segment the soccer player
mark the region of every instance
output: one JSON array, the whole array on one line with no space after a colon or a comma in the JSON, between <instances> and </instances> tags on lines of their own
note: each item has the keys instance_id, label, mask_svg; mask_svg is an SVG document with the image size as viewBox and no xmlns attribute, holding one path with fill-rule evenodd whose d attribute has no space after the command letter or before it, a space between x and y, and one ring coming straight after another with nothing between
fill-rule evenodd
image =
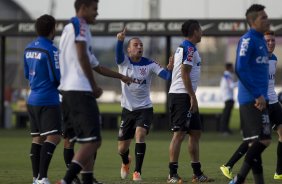
<instances>
[{"instance_id":1,"label":"soccer player","mask_svg":"<svg viewBox=\"0 0 282 184\"><path fill-rule=\"evenodd\" d=\"M281 113L282 115L282 109L281 105L278 100L278 96L275 91L275 76L277 63L277 59L273 52L275 48L275 35L273 31L268 31L264 33L264 37L267 43L267 45L269 56L269 79L268 90L269 106L268 106L270 122L271 122L273 129L277 131L279 137L278 141L277 150L277 158L276 171L274 175L274 179L278 180L282 180L282 118ZM233 178L232 173L232 169L235 163L247 152L248 148L248 141L243 141L227 163L226 164L221 166L220 168L222 172L227 178L231 179Z\"/></svg>"},{"instance_id":2,"label":"soccer player","mask_svg":"<svg viewBox=\"0 0 282 184\"><path fill-rule=\"evenodd\" d=\"M150 87L153 73L166 80L171 80L171 71L173 67L173 63L170 61L166 69L162 68L158 63L150 59L143 57L143 43L139 38L135 37L129 40L127 46L127 51L128 55L125 55L123 51L123 45L126 33L126 28L123 31L117 34L116 63L118 64L119 72L132 78L134 82L129 85L121 83L122 91L121 104L122 108L121 121L118 137L118 152L122 159L122 164L120 173L123 180L129 175L129 168L131 161L129 154L129 149L131 141L135 135L135 167L133 175L133 181L141 181L142 165L146 150L145 138L149 131L153 116L153 108L150 96Z\"/></svg>"},{"instance_id":3,"label":"soccer player","mask_svg":"<svg viewBox=\"0 0 282 184\"><path fill-rule=\"evenodd\" d=\"M102 89L97 86L91 69L93 68L96 72L109 76L123 80L125 82L129 82L131 79L125 76L101 66L92 51L92 38L89 25L95 23L96 17L98 14L98 0L76 0L74 4L76 12L76 16L71 19L70 23L65 26L61 38L59 46L61 53L60 58L61 74L62 76L59 88L63 94L62 103L64 126L64 136L69 139L81 144L80 148L74 155L70 156L72 160L64 177L65 178L57 183L66 184L70 184L81 170L83 184L93 184L93 174L94 160L93 158L101 144L100 123L100 115L96 100L102 93Z\"/></svg>"},{"instance_id":4,"label":"soccer player","mask_svg":"<svg viewBox=\"0 0 282 184\"><path fill-rule=\"evenodd\" d=\"M27 45L24 52L24 70L25 78L29 80L31 92L27 101L27 108L30 120L30 124L32 140L30 155L33 173L33 184L50 184L47 174L49 165L56 146L60 141L61 128L61 113L59 103L59 92L57 88L59 84L60 77L59 60L59 53L57 48L53 45L53 41L55 34L55 30L56 20L51 16L46 14L41 16L36 20L35 27L38 37L38 38Z\"/></svg>"},{"instance_id":5,"label":"soccer player","mask_svg":"<svg viewBox=\"0 0 282 184\"><path fill-rule=\"evenodd\" d=\"M238 44L237 50L235 71L239 79L238 88L238 96L240 116L244 141L249 141L250 146L245 156L245 159L239 172L235 178L229 182L232 184L242 184L252 168L255 184L264 184L262 160L261 154L271 142L271 126L269 120L269 116L267 108L268 94L268 85L269 67L267 46L263 34L269 30L269 21L263 5L253 4L246 10L246 18L250 28L248 32L242 36Z\"/></svg>"},{"instance_id":6,"label":"soccer player","mask_svg":"<svg viewBox=\"0 0 282 184\"><path fill-rule=\"evenodd\" d=\"M200 76L201 60L199 53L195 45L201 41L202 31L198 21L196 20L187 20L182 25L182 33L185 38L183 42L179 46L175 52L174 57L174 65L171 85L169 91L169 107L170 113L171 129L173 132L173 136L169 148L169 175L166 183L176 183L180 184L184 183L177 173L179 156L182 143L187 133L189 136L188 148L191 159L191 164L194 173L192 177L192 183L201 182L208 182L213 181L202 173L201 166L199 159L199 141L201 134L201 125L197 99L195 94Z\"/></svg>"},{"instance_id":7,"label":"soccer player","mask_svg":"<svg viewBox=\"0 0 282 184\"><path fill-rule=\"evenodd\" d=\"M222 92L222 97L224 101L225 105L223 110L220 122L221 128L220 126L220 130L223 134L224 135L228 135L232 133L229 127L229 124L232 111L234 104L234 89L237 85L236 84L238 83L234 82L234 75L233 77L234 71L233 64L231 63L226 63L225 66L225 70L220 82L220 88Z\"/></svg>"}]
</instances>

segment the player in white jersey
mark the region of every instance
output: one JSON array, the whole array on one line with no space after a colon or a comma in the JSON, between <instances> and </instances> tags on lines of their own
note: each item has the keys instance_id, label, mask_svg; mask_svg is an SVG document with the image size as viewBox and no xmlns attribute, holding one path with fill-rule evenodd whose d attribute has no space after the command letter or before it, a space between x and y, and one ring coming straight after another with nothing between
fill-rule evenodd
<instances>
[{"instance_id":1,"label":"player in white jersey","mask_svg":"<svg viewBox=\"0 0 282 184\"><path fill-rule=\"evenodd\" d=\"M201 172L201 165L199 159L199 141L201 134L201 125L197 99L195 94L200 77L201 61L196 45L201 41L202 31L198 21L194 20L188 20L183 23L181 31L185 39L176 50L174 56L174 65L171 84L169 91L169 107L170 113L171 129L173 132L173 136L169 148L169 175L166 183L183 183L182 179L178 175L177 171L178 167L178 161L182 142L187 134L189 134L188 144L188 148L191 159L191 165L193 169L192 183L201 182L208 182L213 181Z\"/></svg>"},{"instance_id":2,"label":"player in white jersey","mask_svg":"<svg viewBox=\"0 0 282 184\"><path fill-rule=\"evenodd\" d=\"M127 51L129 55L124 55L123 48L123 43L125 38L126 28L123 31L117 34L116 61L118 65L119 72L132 78L135 81L129 85L122 83L122 91L121 104L122 108L121 123L118 138L118 151L122 159L121 174L121 178L124 179L128 176L131 159L129 155L129 149L131 141L135 136L135 169L133 175L133 181L141 181L141 170L146 149L145 137L149 132L150 127L153 116L153 106L150 97L150 88L152 76L155 74L166 80L171 80L171 72L173 65L172 61L168 64L167 69L162 68L158 63L150 59L143 57L143 42L138 38L133 38L128 41Z\"/></svg>"},{"instance_id":3,"label":"player in white jersey","mask_svg":"<svg viewBox=\"0 0 282 184\"><path fill-rule=\"evenodd\" d=\"M268 106L270 122L271 122L273 130L276 130L278 134L279 138L278 137L277 154L276 171L274 175L274 179L278 180L282 180L282 115L282 109L281 105L278 100L278 96L275 91L275 77L276 73L277 59L275 55L273 54L275 47L275 35L273 31L269 31L265 32L264 37L267 43L267 46L269 54L269 77L268 90L269 106ZM231 179L233 178L232 171L231 171L236 162L247 152L249 142L247 141L243 141L226 164L221 166L220 168L222 172L227 178Z\"/></svg>"},{"instance_id":4,"label":"player in white jersey","mask_svg":"<svg viewBox=\"0 0 282 184\"><path fill-rule=\"evenodd\" d=\"M96 16L98 15L98 0L75 0L76 17L72 18L69 24L64 27L59 46L61 53L60 58L61 76L61 83L59 87L63 96L62 101L62 106L64 125L64 129L65 145L64 156L67 160L68 169L63 180L59 181L60 184L71 184L81 170L83 183L94 184L98 183L93 178L93 173L94 159L97 151L101 144L100 123L100 118L99 111L96 100L102 93L102 89L98 87L93 76L92 69L101 74L107 76L120 79L127 83L131 81L130 78L99 65L98 61L92 52L92 48L91 34L89 24L95 23ZM69 140L75 141L81 144L79 150L73 155L73 144L70 144ZM66 147L70 145L70 149Z\"/></svg>"},{"instance_id":5,"label":"player in white jersey","mask_svg":"<svg viewBox=\"0 0 282 184\"><path fill-rule=\"evenodd\" d=\"M233 64L228 62L228 63L225 64L225 70L221 79L220 84L220 88L222 95L222 99L224 102L224 107L222 113L222 115L220 121L220 130L223 134L224 135L228 135L232 133L229 127L230 117L231 117L232 111L234 104L234 89L237 85L237 84L234 80L234 69Z\"/></svg>"}]
</instances>

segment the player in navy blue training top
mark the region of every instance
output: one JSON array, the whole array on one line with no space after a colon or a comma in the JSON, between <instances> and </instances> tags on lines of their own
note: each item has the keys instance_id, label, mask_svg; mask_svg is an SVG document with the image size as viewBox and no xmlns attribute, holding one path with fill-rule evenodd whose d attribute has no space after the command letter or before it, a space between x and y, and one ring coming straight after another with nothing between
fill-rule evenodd
<instances>
[{"instance_id":1,"label":"player in navy blue training top","mask_svg":"<svg viewBox=\"0 0 282 184\"><path fill-rule=\"evenodd\" d=\"M268 107L269 113L269 117L272 127L272 129L276 131L278 135L278 141L276 155L277 153L276 170L273 177L276 180L282 180L282 115L281 117L282 111L282 106L278 100L278 96L275 90L275 80L277 64L278 60L274 53L275 45L275 35L273 31L268 31L264 33L264 37L267 43L268 50L269 64L269 74L268 93L269 103ZM235 164L247 151L249 142L247 141L243 141L226 164L221 166L220 168L223 174L228 178L232 179L232 169Z\"/></svg>"},{"instance_id":2,"label":"player in navy blue training top","mask_svg":"<svg viewBox=\"0 0 282 184\"><path fill-rule=\"evenodd\" d=\"M269 71L268 52L263 33L269 30L269 21L266 12L264 11L265 7L261 5L255 4L247 9L246 16L247 21L250 26L250 30L244 35L241 38L238 44L235 71L239 78L238 89L238 96L240 116L242 127L244 141L250 141L250 146L246 154L245 159L239 173L229 184L239 184L243 183L248 173L252 168L255 184L264 184L262 162L261 155L264 150L271 142L271 126L267 109L268 93L267 95L268 87L268 77Z\"/></svg>"},{"instance_id":3,"label":"player in navy blue training top","mask_svg":"<svg viewBox=\"0 0 282 184\"><path fill-rule=\"evenodd\" d=\"M30 156L32 164L33 176L33 183L38 184L48 184L50 183L47 177L48 167L57 144L60 142L61 126L61 116L59 104L59 93L57 89L59 84L60 76L58 50L53 44L53 40L55 35L55 29L56 21L51 15L43 15L36 20L35 26L38 38L33 41L25 48L24 55L24 68L25 78L29 80L31 92L27 101L27 106L30 122L32 141Z\"/></svg>"}]
</instances>

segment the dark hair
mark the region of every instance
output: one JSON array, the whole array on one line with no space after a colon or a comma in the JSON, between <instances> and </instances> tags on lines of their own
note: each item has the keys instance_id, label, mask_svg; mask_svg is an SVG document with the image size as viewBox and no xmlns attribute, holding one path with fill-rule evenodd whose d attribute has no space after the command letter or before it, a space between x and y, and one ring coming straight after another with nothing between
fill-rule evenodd
<instances>
[{"instance_id":1,"label":"dark hair","mask_svg":"<svg viewBox=\"0 0 282 184\"><path fill-rule=\"evenodd\" d=\"M91 6L89 5L93 2L97 2L98 4L99 0L76 0L74 4L74 6L77 13L78 11L82 5Z\"/></svg>"},{"instance_id":2,"label":"dark hair","mask_svg":"<svg viewBox=\"0 0 282 184\"><path fill-rule=\"evenodd\" d=\"M256 17L257 19L258 13L258 12L263 11L265 8L265 6L258 4L254 4L250 6L247 10L245 15L247 20L248 24L251 25L251 22L255 21Z\"/></svg>"},{"instance_id":3,"label":"dark hair","mask_svg":"<svg viewBox=\"0 0 282 184\"><path fill-rule=\"evenodd\" d=\"M56 25L56 21L54 17L50 15L45 14L36 19L35 27L36 31L39 36L48 37L53 30L54 30Z\"/></svg>"},{"instance_id":4,"label":"dark hair","mask_svg":"<svg viewBox=\"0 0 282 184\"><path fill-rule=\"evenodd\" d=\"M188 20L186 21L182 24L182 26L181 30L184 37L189 37L193 36L195 30L196 31L200 29L200 25L198 21L196 20Z\"/></svg>"},{"instance_id":5,"label":"dark hair","mask_svg":"<svg viewBox=\"0 0 282 184\"><path fill-rule=\"evenodd\" d=\"M270 35L275 36L275 35L274 31L270 30L268 31L267 31L263 34L266 35Z\"/></svg>"}]
</instances>

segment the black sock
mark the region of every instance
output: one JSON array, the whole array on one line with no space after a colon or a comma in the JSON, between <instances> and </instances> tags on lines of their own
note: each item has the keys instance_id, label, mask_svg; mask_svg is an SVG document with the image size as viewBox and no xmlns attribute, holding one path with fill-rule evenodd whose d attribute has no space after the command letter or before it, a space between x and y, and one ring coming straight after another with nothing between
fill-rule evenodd
<instances>
[{"instance_id":1,"label":"black sock","mask_svg":"<svg viewBox=\"0 0 282 184\"><path fill-rule=\"evenodd\" d=\"M135 171L139 172L141 175L141 171L144 158L146 149L146 143L136 143L135 146L135 156L136 162Z\"/></svg>"},{"instance_id":2,"label":"black sock","mask_svg":"<svg viewBox=\"0 0 282 184\"><path fill-rule=\"evenodd\" d=\"M199 176L203 174L201 170L201 166L200 162L193 162L192 161L191 166L193 170L193 173L197 176Z\"/></svg>"},{"instance_id":3,"label":"black sock","mask_svg":"<svg viewBox=\"0 0 282 184\"><path fill-rule=\"evenodd\" d=\"M261 155L259 155L254 161L253 163L252 170L254 178L255 184L264 184L263 170L262 163Z\"/></svg>"},{"instance_id":4,"label":"black sock","mask_svg":"<svg viewBox=\"0 0 282 184\"><path fill-rule=\"evenodd\" d=\"M234 153L230 159L225 165L226 166L230 166L228 167L233 168L234 164L240 159L242 158L247 151L248 149L249 142L245 141L243 141L238 148Z\"/></svg>"},{"instance_id":5,"label":"black sock","mask_svg":"<svg viewBox=\"0 0 282 184\"><path fill-rule=\"evenodd\" d=\"M74 162L73 162L69 165L69 169L68 169L64 178L64 180L67 184L72 182L72 181L79 173L82 169L82 167L78 164Z\"/></svg>"},{"instance_id":6,"label":"black sock","mask_svg":"<svg viewBox=\"0 0 282 184\"><path fill-rule=\"evenodd\" d=\"M260 172L258 170L260 169L258 163L257 165L256 160L260 158L261 154L264 150L266 147L266 146L258 141L255 142L254 141L251 147L250 146L246 154L244 162L239 173L241 177L243 177L245 179L247 175L251 168L253 169L251 170L256 170L256 172Z\"/></svg>"},{"instance_id":7,"label":"black sock","mask_svg":"<svg viewBox=\"0 0 282 184\"><path fill-rule=\"evenodd\" d=\"M33 177L36 178L38 177L39 172L40 158L40 154L42 145L34 143L31 144L30 157L32 165Z\"/></svg>"},{"instance_id":8,"label":"black sock","mask_svg":"<svg viewBox=\"0 0 282 184\"><path fill-rule=\"evenodd\" d=\"M122 159L123 164L128 164L129 162L128 156L129 154L129 150L128 150L124 153L119 153Z\"/></svg>"},{"instance_id":9,"label":"black sock","mask_svg":"<svg viewBox=\"0 0 282 184\"><path fill-rule=\"evenodd\" d=\"M276 173L280 175L281 173L282 175L282 142L279 141L277 147L277 160Z\"/></svg>"},{"instance_id":10,"label":"black sock","mask_svg":"<svg viewBox=\"0 0 282 184\"><path fill-rule=\"evenodd\" d=\"M178 164L178 162L171 162L169 163L170 175L171 177L176 174L177 174Z\"/></svg>"},{"instance_id":11,"label":"black sock","mask_svg":"<svg viewBox=\"0 0 282 184\"><path fill-rule=\"evenodd\" d=\"M83 172L81 173L82 179L82 184L93 184L93 172Z\"/></svg>"},{"instance_id":12,"label":"black sock","mask_svg":"<svg viewBox=\"0 0 282 184\"><path fill-rule=\"evenodd\" d=\"M64 153L63 151L64 157L64 159L67 169L71 163L72 160L74 155L74 149L72 148L64 148Z\"/></svg>"},{"instance_id":13,"label":"black sock","mask_svg":"<svg viewBox=\"0 0 282 184\"><path fill-rule=\"evenodd\" d=\"M52 143L48 142L44 142L44 144L42 146L40 156L40 163L39 176L38 178L40 179L45 178L47 177L47 173L51 159L52 159L53 153L56 147L56 145Z\"/></svg>"}]
</instances>

